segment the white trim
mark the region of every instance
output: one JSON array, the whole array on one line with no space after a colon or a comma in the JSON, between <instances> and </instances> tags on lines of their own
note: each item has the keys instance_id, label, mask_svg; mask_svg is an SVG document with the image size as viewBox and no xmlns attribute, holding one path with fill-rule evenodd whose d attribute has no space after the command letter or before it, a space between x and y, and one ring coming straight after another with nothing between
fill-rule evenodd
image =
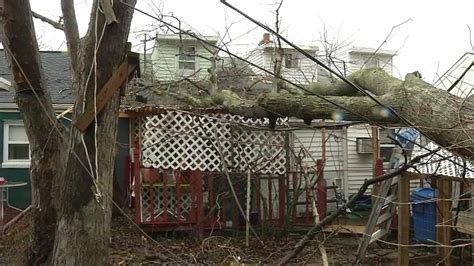
<instances>
[{"instance_id":1,"label":"white trim","mask_svg":"<svg viewBox=\"0 0 474 266\"><path fill-rule=\"evenodd\" d=\"M31 161L25 162L15 162L11 161L9 162L5 162L1 163L1 167L4 168L30 168Z\"/></svg>"},{"instance_id":2,"label":"white trim","mask_svg":"<svg viewBox=\"0 0 474 266\"><path fill-rule=\"evenodd\" d=\"M27 160L9 160L8 157L8 147L10 143L15 144L29 144L29 142L28 141L16 142L13 143L8 140L9 138L9 130L10 126L24 126L23 121L19 120L4 120L3 123L3 157L2 168L29 168L30 166L31 156L31 152L29 155L30 158Z\"/></svg>"},{"instance_id":3,"label":"white trim","mask_svg":"<svg viewBox=\"0 0 474 266\"><path fill-rule=\"evenodd\" d=\"M0 103L0 108L1 112L3 112L14 111L19 112L18 107L16 103ZM53 109L57 112L63 111L71 107L72 106L74 106L74 104L53 104Z\"/></svg>"},{"instance_id":4,"label":"white trim","mask_svg":"<svg viewBox=\"0 0 474 266\"><path fill-rule=\"evenodd\" d=\"M158 34L157 38L157 42L167 40L189 40L199 42L197 39L186 34L176 34ZM219 39L219 37L217 36L208 36L196 35L199 37L203 39L208 42L215 43L217 43Z\"/></svg>"},{"instance_id":5,"label":"white trim","mask_svg":"<svg viewBox=\"0 0 474 266\"><path fill-rule=\"evenodd\" d=\"M11 82L6 79L2 77L0 77L0 89L4 90L5 91L10 91L11 89Z\"/></svg>"}]
</instances>

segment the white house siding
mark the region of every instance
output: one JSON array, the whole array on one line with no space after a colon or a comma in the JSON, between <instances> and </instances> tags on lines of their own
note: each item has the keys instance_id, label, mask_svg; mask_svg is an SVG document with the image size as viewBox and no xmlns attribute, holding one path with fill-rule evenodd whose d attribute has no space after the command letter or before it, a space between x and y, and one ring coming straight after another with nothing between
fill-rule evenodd
<instances>
[{"instance_id":1,"label":"white house siding","mask_svg":"<svg viewBox=\"0 0 474 266\"><path fill-rule=\"evenodd\" d=\"M285 53L290 53L295 54L298 59L298 68L288 68L282 67L282 76L287 79L298 84L307 84L313 82L317 80L317 65L309 59L304 56L300 54L294 49L284 48ZM247 54L247 59L251 62L269 71L274 72L274 48L267 47L267 48L259 47ZM255 74L259 75L263 75L271 77L271 74L266 73L262 70L255 67L251 67ZM311 54L315 54L315 51L307 50Z\"/></svg>"},{"instance_id":2,"label":"white house siding","mask_svg":"<svg viewBox=\"0 0 474 266\"><path fill-rule=\"evenodd\" d=\"M257 48L249 53L246 57L246 59L256 65L261 67L265 67L265 62L263 54L263 49L259 48ZM265 73L264 71L256 67L252 66L250 66L250 69L257 75L264 75Z\"/></svg>"},{"instance_id":3,"label":"white house siding","mask_svg":"<svg viewBox=\"0 0 474 266\"><path fill-rule=\"evenodd\" d=\"M373 157L372 153L368 154L361 154L357 152L357 138L370 138L372 137L370 125L360 125L348 127L347 132L347 156L348 160L347 165L347 192L349 195L357 193L358 190L366 179L369 179L373 177ZM419 186L419 180L414 180L410 182L411 189L413 189ZM380 140L387 139L385 130L381 129L379 135ZM387 172L390 168L390 163L384 162L384 171ZM420 151L419 147L415 145L413 153L416 153ZM370 186L366 193L366 194L370 194ZM418 138L417 142L419 142Z\"/></svg>"},{"instance_id":4,"label":"white house siding","mask_svg":"<svg viewBox=\"0 0 474 266\"><path fill-rule=\"evenodd\" d=\"M355 72L356 71L360 70L364 64L365 61L373 55L374 54L368 53L363 53L351 52L350 51L348 60L349 59L346 63L347 71L348 69L347 75L348 75ZM379 60L379 67L380 67L386 71L387 73L392 74L393 70L392 71L393 63L392 61L393 55L377 54L372 57Z\"/></svg>"},{"instance_id":5,"label":"white house siding","mask_svg":"<svg viewBox=\"0 0 474 266\"><path fill-rule=\"evenodd\" d=\"M182 77L178 68L179 40L158 40L156 43L155 48L151 56L152 63L157 79L163 81L167 81L176 80ZM212 54L200 43L198 41L190 40L183 40L183 45L191 46L195 47L197 56L196 57L196 69L197 75L192 78L205 79L209 76L207 70L211 67L211 62L204 58L209 58Z\"/></svg>"},{"instance_id":6,"label":"white house siding","mask_svg":"<svg viewBox=\"0 0 474 266\"><path fill-rule=\"evenodd\" d=\"M324 171L324 175L328 186L335 184L340 187L338 188L344 189L344 150L343 148L342 129L326 129L326 161ZM292 139L292 148L296 154L304 154L300 150L305 150L310 154L302 160L311 168L316 167L316 160L322 159L322 130L318 129L314 130L305 129L307 130L297 130L293 132ZM335 210L337 204L331 203L327 205L329 211ZM334 190L328 190L328 199L335 198ZM297 206L297 211L300 213L304 212L306 206L302 205ZM302 193L297 201L304 202L306 194ZM292 184L293 179L290 179L290 183Z\"/></svg>"},{"instance_id":7,"label":"white house siding","mask_svg":"<svg viewBox=\"0 0 474 266\"><path fill-rule=\"evenodd\" d=\"M347 129L347 180L347 190L349 195L357 193L358 190L363 183L365 179L370 179L373 175L373 167L372 154L359 154L357 151L357 138L371 138L371 129L369 125L358 125L356 126L352 126Z\"/></svg>"}]
</instances>

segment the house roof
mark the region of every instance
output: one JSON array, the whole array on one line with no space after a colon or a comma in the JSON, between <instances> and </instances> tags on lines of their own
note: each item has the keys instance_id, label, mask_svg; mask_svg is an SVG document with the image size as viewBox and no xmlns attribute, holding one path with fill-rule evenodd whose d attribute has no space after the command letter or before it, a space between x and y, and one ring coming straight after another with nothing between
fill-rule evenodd
<instances>
[{"instance_id":1,"label":"house roof","mask_svg":"<svg viewBox=\"0 0 474 266\"><path fill-rule=\"evenodd\" d=\"M463 159L459 156L455 156L450 152L445 149L442 149L435 154L429 157L422 159L419 165L416 167L419 172L425 174L434 174L452 176L462 176L465 167L465 174L464 172L466 178L474 178L474 165L470 162L466 160L466 165L467 166L463 167L464 163ZM428 150L436 150L440 147L432 141L425 146ZM422 149L412 155L413 158L426 152ZM449 160L445 159L449 157Z\"/></svg>"},{"instance_id":2,"label":"house roof","mask_svg":"<svg viewBox=\"0 0 474 266\"><path fill-rule=\"evenodd\" d=\"M378 55L383 55L394 56L396 55L396 51L390 50L376 49L372 48L360 47L352 47L349 52L349 54L351 53L368 54L372 54L376 53Z\"/></svg>"},{"instance_id":3,"label":"house roof","mask_svg":"<svg viewBox=\"0 0 474 266\"><path fill-rule=\"evenodd\" d=\"M156 39L158 40L156 41L165 40L186 40L199 41L196 39L186 34L158 34ZM199 37L207 41L212 43L216 43L218 40L218 36L210 36L196 35Z\"/></svg>"},{"instance_id":4,"label":"house roof","mask_svg":"<svg viewBox=\"0 0 474 266\"><path fill-rule=\"evenodd\" d=\"M269 49L275 49L277 46L277 44L272 41L269 42L260 44L258 47L258 48ZM319 49L318 46L304 45L298 45L299 48L305 51L311 51L311 52L320 50ZM291 46L287 44L283 43L281 45L282 49L291 50L296 50Z\"/></svg>"},{"instance_id":5,"label":"house roof","mask_svg":"<svg viewBox=\"0 0 474 266\"><path fill-rule=\"evenodd\" d=\"M69 59L67 52L49 51L42 51L40 53L43 71L53 104L70 104L74 103L75 99L74 93L71 89L71 77ZM10 65L6 58L5 52L1 49L0 54L0 77L12 83L13 79L11 73ZM0 104L11 103L15 103L15 93L12 89L11 91L0 91Z\"/></svg>"}]
</instances>

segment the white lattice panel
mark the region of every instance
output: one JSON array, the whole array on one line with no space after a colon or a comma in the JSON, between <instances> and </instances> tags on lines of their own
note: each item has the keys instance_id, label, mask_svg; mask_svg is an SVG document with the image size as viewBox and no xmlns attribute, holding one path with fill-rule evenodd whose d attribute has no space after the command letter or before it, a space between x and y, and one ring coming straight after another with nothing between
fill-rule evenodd
<instances>
[{"instance_id":1,"label":"white lattice panel","mask_svg":"<svg viewBox=\"0 0 474 266\"><path fill-rule=\"evenodd\" d=\"M442 149L432 156L429 156L421 160L420 164L416 167L421 173L430 174L437 174L451 176L461 176L463 172L463 162L461 158L453 155L452 153L444 149ZM466 164L466 168L465 178L474 178L474 172L471 170L474 169L474 165L467 161ZM435 150L439 148L439 146L432 142L425 147L431 150ZM423 154L426 151L422 150L417 153L413 153L413 157ZM450 160L443 159L448 157ZM453 160L456 164L452 162Z\"/></svg>"},{"instance_id":2,"label":"white lattice panel","mask_svg":"<svg viewBox=\"0 0 474 266\"><path fill-rule=\"evenodd\" d=\"M161 216L165 214L175 220L179 220L183 221L187 219L191 211L192 201L190 193L181 193L179 205L180 210L178 211L177 199L175 189L167 189L167 193L164 193L163 187L154 187L153 194L154 203L153 206L153 210L151 207L151 191L150 186L142 186L141 201L141 215L142 221L147 222L152 221L152 216L153 214L153 219L157 219ZM165 200L165 195L167 195L167 199Z\"/></svg>"},{"instance_id":3,"label":"white lattice panel","mask_svg":"<svg viewBox=\"0 0 474 266\"><path fill-rule=\"evenodd\" d=\"M217 172L222 170L221 151L227 167L233 171L245 171L250 167L256 172L269 174L283 174L285 170L286 159L285 146L285 133L267 130L258 130L241 127L242 125L255 126L263 126L268 125L267 119L254 119L225 114L203 115L196 115L178 111L167 111L155 116L151 116L140 119L138 123L140 128L137 132L140 136L142 152L142 162L145 167L208 171Z\"/></svg>"}]
</instances>

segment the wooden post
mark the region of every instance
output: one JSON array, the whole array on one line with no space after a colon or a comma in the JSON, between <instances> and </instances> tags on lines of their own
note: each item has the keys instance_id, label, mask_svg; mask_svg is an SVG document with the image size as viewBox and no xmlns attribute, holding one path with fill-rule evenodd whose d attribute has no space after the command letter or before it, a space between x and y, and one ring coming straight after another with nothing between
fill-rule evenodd
<instances>
[{"instance_id":1,"label":"wooden post","mask_svg":"<svg viewBox=\"0 0 474 266\"><path fill-rule=\"evenodd\" d=\"M373 171L374 176L376 176L376 169L377 171L376 164L380 157L379 133L379 129L377 126L373 126L371 127L372 135L372 145Z\"/></svg>"},{"instance_id":2,"label":"wooden post","mask_svg":"<svg viewBox=\"0 0 474 266\"><path fill-rule=\"evenodd\" d=\"M251 171L249 168L247 176L247 182L246 209L246 247L249 247L249 243L250 227L250 205L251 187Z\"/></svg>"},{"instance_id":3,"label":"wooden post","mask_svg":"<svg viewBox=\"0 0 474 266\"><path fill-rule=\"evenodd\" d=\"M324 178L324 161L319 159L317 161L317 170L318 174L317 187L316 201L317 205L317 211L321 220L325 218L327 215L327 183L325 179Z\"/></svg>"},{"instance_id":4,"label":"wooden post","mask_svg":"<svg viewBox=\"0 0 474 266\"><path fill-rule=\"evenodd\" d=\"M443 264L447 266L451 265L451 255L452 251L450 247L451 245L451 236L452 214L452 203L451 199L452 193L452 182L449 178L440 177L437 181L438 192L437 213L437 226L436 230L437 236L437 242L446 247L440 247L438 250L440 258L445 263Z\"/></svg>"},{"instance_id":5,"label":"wooden post","mask_svg":"<svg viewBox=\"0 0 474 266\"><path fill-rule=\"evenodd\" d=\"M372 155L373 173L373 177L383 175L383 161L380 160L379 136L379 129L376 125L371 127L372 139ZM380 187L381 182L380 182L373 185L371 190L372 190L371 194L373 195L377 195ZM374 197L372 197L372 203L374 203Z\"/></svg>"},{"instance_id":6,"label":"wooden post","mask_svg":"<svg viewBox=\"0 0 474 266\"><path fill-rule=\"evenodd\" d=\"M402 173L398 187L399 198L398 213L398 265L409 265L409 247L408 247L410 240L410 205L408 204L410 200L410 181L409 177Z\"/></svg>"}]
</instances>

